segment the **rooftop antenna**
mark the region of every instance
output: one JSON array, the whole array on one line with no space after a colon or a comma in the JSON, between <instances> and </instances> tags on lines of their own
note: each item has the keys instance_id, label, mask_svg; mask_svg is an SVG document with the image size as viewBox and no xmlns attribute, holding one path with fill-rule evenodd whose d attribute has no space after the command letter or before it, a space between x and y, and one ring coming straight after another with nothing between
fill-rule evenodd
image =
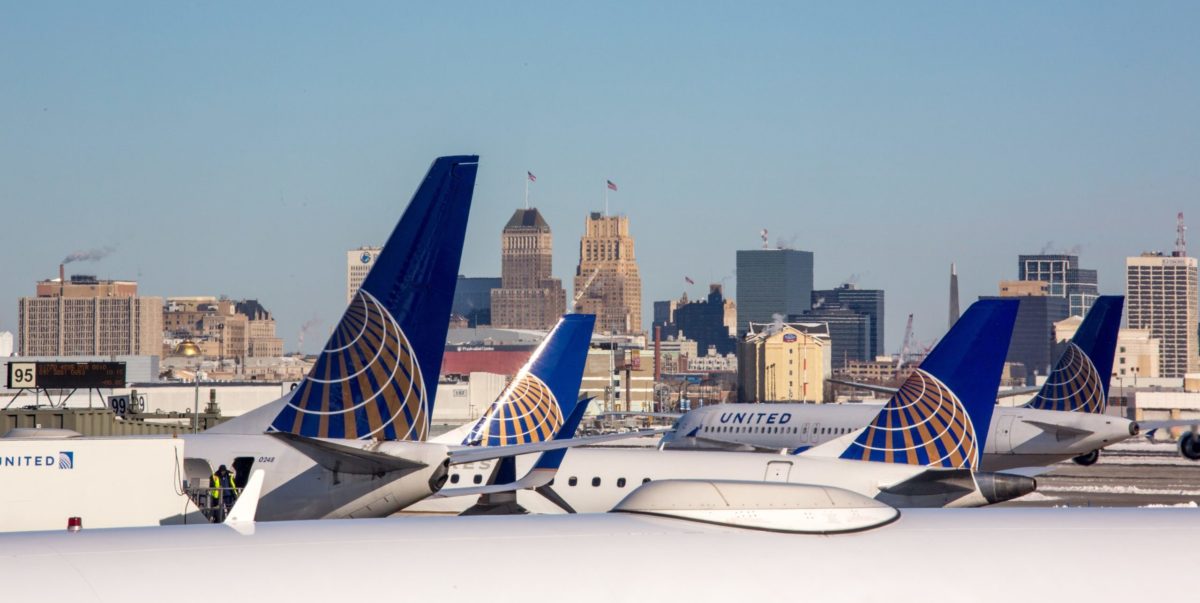
<instances>
[{"instance_id":1,"label":"rooftop antenna","mask_svg":"<svg viewBox=\"0 0 1200 603\"><path fill-rule=\"evenodd\" d=\"M1177 215L1177 237L1175 243L1175 250L1173 255L1176 257L1186 257L1186 239L1185 234L1187 228L1184 221L1184 213L1180 211Z\"/></svg>"},{"instance_id":2,"label":"rooftop antenna","mask_svg":"<svg viewBox=\"0 0 1200 603\"><path fill-rule=\"evenodd\" d=\"M761 230L760 235L762 242L762 249L769 249L769 243L768 230L764 228Z\"/></svg>"}]
</instances>

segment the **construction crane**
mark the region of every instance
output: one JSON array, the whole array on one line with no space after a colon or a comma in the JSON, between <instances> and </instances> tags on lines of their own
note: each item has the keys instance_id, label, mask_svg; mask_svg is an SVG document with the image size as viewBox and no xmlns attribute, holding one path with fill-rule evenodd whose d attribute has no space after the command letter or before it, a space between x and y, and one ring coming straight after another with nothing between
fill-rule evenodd
<instances>
[{"instance_id":1,"label":"construction crane","mask_svg":"<svg viewBox=\"0 0 1200 603\"><path fill-rule=\"evenodd\" d=\"M897 360L896 368L899 370L907 359L909 355L910 347L913 343L912 339L913 333L913 315L911 312L908 316L901 350Z\"/></svg>"},{"instance_id":2,"label":"construction crane","mask_svg":"<svg viewBox=\"0 0 1200 603\"><path fill-rule=\"evenodd\" d=\"M592 272L581 288L576 293L572 303L573 307L577 305L580 300L590 287L600 270L600 267L596 267Z\"/></svg>"}]
</instances>

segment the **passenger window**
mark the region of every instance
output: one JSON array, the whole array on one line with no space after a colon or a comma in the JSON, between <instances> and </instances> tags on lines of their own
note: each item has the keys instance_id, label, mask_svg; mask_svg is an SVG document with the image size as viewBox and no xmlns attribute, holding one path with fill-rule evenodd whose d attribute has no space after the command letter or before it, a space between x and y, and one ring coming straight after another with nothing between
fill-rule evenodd
<instances>
[{"instance_id":1,"label":"passenger window","mask_svg":"<svg viewBox=\"0 0 1200 603\"><path fill-rule=\"evenodd\" d=\"M618 478L616 483L618 488L624 488L626 485L626 479L622 477Z\"/></svg>"},{"instance_id":2,"label":"passenger window","mask_svg":"<svg viewBox=\"0 0 1200 603\"><path fill-rule=\"evenodd\" d=\"M593 487L599 487L601 483L601 478L598 477L594 477L591 482Z\"/></svg>"},{"instance_id":3,"label":"passenger window","mask_svg":"<svg viewBox=\"0 0 1200 603\"><path fill-rule=\"evenodd\" d=\"M551 478L549 482L547 483L547 487L552 487L554 484L554 478Z\"/></svg>"},{"instance_id":4,"label":"passenger window","mask_svg":"<svg viewBox=\"0 0 1200 603\"><path fill-rule=\"evenodd\" d=\"M647 478L643 478L642 483L643 484L647 483L651 481L651 478L645 477Z\"/></svg>"},{"instance_id":5,"label":"passenger window","mask_svg":"<svg viewBox=\"0 0 1200 603\"><path fill-rule=\"evenodd\" d=\"M450 482L453 484L457 484L460 480L460 475L456 473L450 476Z\"/></svg>"},{"instance_id":6,"label":"passenger window","mask_svg":"<svg viewBox=\"0 0 1200 603\"><path fill-rule=\"evenodd\" d=\"M568 485L572 487L576 486L578 481L577 477L573 476L571 477L570 477L568 481Z\"/></svg>"},{"instance_id":7,"label":"passenger window","mask_svg":"<svg viewBox=\"0 0 1200 603\"><path fill-rule=\"evenodd\" d=\"M483 479L481 474L477 474L473 476L473 482L474 484L478 484L482 483Z\"/></svg>"}]
</instances>

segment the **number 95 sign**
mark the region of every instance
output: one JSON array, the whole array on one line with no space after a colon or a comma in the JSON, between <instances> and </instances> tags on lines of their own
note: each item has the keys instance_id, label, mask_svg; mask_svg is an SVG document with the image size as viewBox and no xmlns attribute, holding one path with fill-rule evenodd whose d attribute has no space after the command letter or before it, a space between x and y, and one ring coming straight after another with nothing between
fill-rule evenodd
<instances>
[{"instance_id":1,"label":"number 95 sign","mask_svg":"<svg viewBox=\"0 0 1200 603\"><path fill-rule=\"evenodd\" d=\"M36 363L30 362L10 362L8 365L8 380L7 387L10 389L28 389L37 387L37 367Z\"/></svg>"}]
</instances>

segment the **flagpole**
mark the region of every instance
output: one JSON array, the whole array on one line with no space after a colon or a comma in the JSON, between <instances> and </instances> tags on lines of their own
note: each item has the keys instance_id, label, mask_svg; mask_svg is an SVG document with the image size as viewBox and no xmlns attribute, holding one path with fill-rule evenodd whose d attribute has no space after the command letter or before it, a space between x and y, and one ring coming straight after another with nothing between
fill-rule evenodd
<instances>
[{"instance_id":1,"label":"flagpole","mask_svg":"<svg viewBox=\"0 0 1200 603\"><path fill-rule=\"evenodd\" d=\"M604 190L604 216L608 218L609 212L608 185L608 181L606 179Z\"/></svg>"},{"instance_id":2,"label":"flagpole","mask_svg":"<svg viewBox=\"0 0 1200 603\"><path fill-rule=\"evenodd\" d=\"M529 208L529 179L527 174L525 181L524 206L527 211Z\"/></svg>"}]
</instances>

